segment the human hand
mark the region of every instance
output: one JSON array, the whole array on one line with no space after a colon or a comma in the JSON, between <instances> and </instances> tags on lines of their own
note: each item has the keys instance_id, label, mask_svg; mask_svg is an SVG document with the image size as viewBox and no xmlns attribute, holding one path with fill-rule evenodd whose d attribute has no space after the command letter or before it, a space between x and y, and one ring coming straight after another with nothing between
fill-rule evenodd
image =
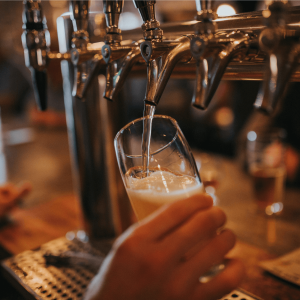
<instances>
[{"instance_id":1,"label":"human hand","mask_svg":"<svg viewBox=\"0 0 300 300\"><path fill-rule=\"evenodd\" d=\"M24 182L23 184L19 186L15 186L15 185L11 183L7 183L3 185L0 186L0 218L4 217L13 207L15 207L20 200L27 195L28 195L32 188L31 184L28 182Z\"/></svg>"},{"instance_id":2,"label":"human hand","mask_svg":"<svg viewBox=\"0 0 300 300\"><path fill-rule=\"evenodd\" d=\"M151 300L191 300L196 299L207 300L218 299L238 286L244 274L243 264L236 260L229 260L226 268L207 283L199 283L199 277L203 275L214 265L222 262L226 253L235 245L235 238L231 230L223 230L219 233L221 227L225 224L226 216L220 208L212 206L212 198L206 194L202 194L164 206L153 214L136 225L132 226L117 239L112 249L104 261L98 273L92 281L85 296L85 300Z\"/></svg>"}]
</instances>

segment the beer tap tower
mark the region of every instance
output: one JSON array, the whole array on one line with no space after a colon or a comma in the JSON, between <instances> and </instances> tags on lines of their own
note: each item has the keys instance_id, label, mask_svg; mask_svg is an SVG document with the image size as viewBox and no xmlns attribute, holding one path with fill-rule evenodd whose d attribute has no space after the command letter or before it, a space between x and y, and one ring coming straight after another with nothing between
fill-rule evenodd
<instances>
[{"instance_id":1,"label":"beer tap tower","mask_svg":"<svg viewBox=\"0 0 300 300\"><path fill-rule=\"evenodd\" d=\"M50 51L50 41L45 19L43 19L40 1L34 0L25 0L23 17L24 25L23 42L26 65L31 69L37 102L42 110L46 109L46 67L53 59L60 60L64 83L64 97L71 152L73 157L75 183L79 196L85 221L85 228L90 239L112 238L124 231L131 223L129 203L119 175L113 148L113 136L123 126L121 105L118 96L127 76L143 71L147 80L145 103L156 107L171 75L195 80L194 106L205 109L211 100L221 79L234 80L264 80L262 89L257 98L255 105L270 113L281 97L289 80L300 81L299 56L299 35L300 7L290 7L281 1L275 1L265 11L240 14L233 16L218 18L214 10L213 1L197 0L197 14L195 20L180 23L160 24L155 15L155 0L133 0L143 20L142 28L122 32L118 27L119 18L123 8L124 0L102 0L106 22L106 36L98 37L97 42L90 43L92 31L88 28L96 14L89 12L88 1L70 1L70 11L57 19L60 52L56 53Z\"/></svg>"},{"instance_id":2,"label":"beer tap tower","mask_svg":"<svg viewBox=\"0 0 300 300\"><path fill-rule=\"evenodd\" d=\"M40 1L29 0L24 2L24 32L22 37L25 53L26 64L32 71L38 103L42 110L46 109L46 66L54 59L60 59L64 85L64 97L70 147L73 161L74 184L79 196L85 222L84 228L91 240L96 240L115 237L127 228L131 223L130 216L131 208L126 198L127 196L120 177L114 153L113 142L113 136L121 126L122 115L116 104L109 105L105 99L101 99L105 86L105 81L97 76L105 73L106 64L102 56L103 40L93 44L89 43L89 16L95 17L95 13L88 13L88 1L70 1L70 12L62 15L57 21L60 53L55 53L50 51L49 35L43 20ZM40 37L38 44L35 36ZM113 122L116 118L120 122Z\"/></svg>"}]
</instances>

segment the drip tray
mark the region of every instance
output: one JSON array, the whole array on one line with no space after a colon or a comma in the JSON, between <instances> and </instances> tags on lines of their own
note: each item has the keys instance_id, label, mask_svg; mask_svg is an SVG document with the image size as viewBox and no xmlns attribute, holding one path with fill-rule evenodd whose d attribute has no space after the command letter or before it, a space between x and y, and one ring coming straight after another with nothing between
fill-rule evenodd
<instances>
[{"instance_id":1,"label":"drip tray","mask_svg":"<svg viewBox=\"0 0 300 300\"><path fill-rule=\"evenodd\" d=\"M113 241L105 240L101 241L92 247L90 243L81 240L77 238L69 239L63 237L42 245L39 249L26 251L1 262L1 270L3 274L14 287L28 300L82 300L86 289L89 283L97 272L104 258L110 249ZM238 289L219 300L263 300L245 291Z\"/></svg>"},{"instance_id":2,"label":"drip tray","mask_svg":"<svg viewBox=\"0 0 300 300\"><path fill-rule=\"evenodd\" d=\"M65 236L42 245L39 249L26 251L1 262L1 270L3 274L12 285L28 300L36 299L49 300L81 300L88 285L91 280L97 272L101 263L111 246L111 242L107 241L100 242L96 245L97 250L88 243L76 238L68 240Z\"/></svg>"}]
</instances>

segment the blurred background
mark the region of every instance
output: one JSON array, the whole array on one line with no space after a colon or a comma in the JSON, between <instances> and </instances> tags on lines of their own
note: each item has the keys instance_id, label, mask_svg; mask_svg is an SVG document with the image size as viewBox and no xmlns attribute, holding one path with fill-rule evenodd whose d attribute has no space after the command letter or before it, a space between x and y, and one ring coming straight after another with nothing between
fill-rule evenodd
<instances>
[{"instance_id":1,"label":"blurred background","mask_svg":"<svg viewBox=\"0 0 300 300\"><path fill-rule=\"evenodd\" d=\"M33 185L33 191L24 205L30 206L42 201L46 201L60 194L73 193L72 180L62 86L62 80L59 63L51 63L48 69L48 93L49 109L45 112L39 112L36 108L33 93L30 72L25 66L23 48L21 42L23 1L0 1L0 98L3 150L1 163L2 177L2 183L6 180L17 184L23 180L30 180ZM253 106L259 86L259 82L251 81L230 82L222 81L212 102L206 111L201 111L191 106L194 82L190 80L171 79L168 84L156 111L157 114L167 114L177 119L190 144L194 149L232 158L238 156L238 142L245 127L253 116ZM142 116L144 94L146 85L145 78L129 78L124 86L122 95L126 104L124 113L129 121ZM161 1L157 0L157 14L160 22L168 22L193 20L196 13L195 1ZM51 37L51 50L58 51L58 44L56 24L57 17L68 10L68 1L42 1L43 10L46 17ZM263 1L217 1L217 5L230 4L229 10L217 12L226 15L264 9L265 5ZM120 28L125 29L135 28L141 26L141 19L131 0L125 1L124 10L120 24ZM90 11L102 11L102 1L91 1ZM299 127L293 124L289 126L296 132L300 132ZM284 125L287 121L284 116L277 119ZM290 94L295 94L295 89L291 89ZM290 96L289 99L298 98Z\"/></svg>"}]
</instances>

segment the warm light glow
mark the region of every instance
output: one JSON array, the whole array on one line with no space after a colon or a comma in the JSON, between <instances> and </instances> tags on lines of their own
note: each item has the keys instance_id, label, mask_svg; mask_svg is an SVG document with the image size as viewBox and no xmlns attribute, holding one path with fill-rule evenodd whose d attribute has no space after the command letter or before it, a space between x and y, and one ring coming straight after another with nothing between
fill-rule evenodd
<instances>
[{"instance_id":1,"label":"warm light glow","mask_svg":"<svg viewBox=\"0 0 300 300\"><path fill-rule=\"evenodd\" d=\"M228 107L223 107L219 109L218 109L215 114L215 119L217 124L221 127L223 127L230 126L234 120L234 115L232 109L231 109Z\"/></svg>"},{"instance_id":2,"label":"warm light glow","mask_svg":"<svg viewBox=\"0 0 300 300\"><path fill-rule=\"evenodd\" d=\"M269 87L270 92L274 93L276 89L277 81L278 72L277 63L277 58L275 54L271 54L270 57L270 65L271 75Z\"/></svg>"},{"instance_id":3,"label":"warm light glow","mask_svg":"<svg viewBox=\"0 0 300 300\"><path fill-rule=\"evenodd\" d=\"M255 141L257 137L257 136L256 132L252 131L250 131L249 133L248 131L247 138L249 141Z\"/></svg>"},{"instance_id":4,"label":"warm light glow","mask_svg":"<svg viewBox=\"0 0 300 300\"><path fill-rule=\"evenodd\" d=\"M131 12L125 12L120 15L119 28L122 30L128 30L140 27L142 25L142 21L141 20L138 16Z\"/></svg>"},{"instance_id":5,"label":"warm light glow","mask_svg":"<svg viewBox=\"0 0 300 300\"><path fill-rule=\"evenodd\" d=\"M265 211L267 215L271 215L281 212L283 209L283 204L280 202L276 202L278 203L273 203L273 204L266 207Z\"/></svg>"},{"instance_id":6,"label":"warm light glow","mask_svg":"<svg viewBox=\"0 0 300 300\"><path fill-rule=\"evenodd\" d=\"M223 17L233 15L237 14L236 13L235 9L230 5L228 4L221 4L217 9L217 14L219 17Z\"/></svg>"},{"instance_id":7,"label":"warm light glow","mask_svg":"<svg viewBox=\"0 0 300 300\"><path fill-rule=\"evenodd\" d=\"M268 18L272 15L271 14L270 10L264 10L262 13L262 14L264 18Z\"/></svg>"},{"instance_id":8,"label":"warm light glow","mask_svg":"<svg viewBox=\"0 0 300 300\"><path fill-rule=\"evenodd\" d=\"M276 55L272 54L270 56L270 67L271 71L274 76L277 76L278 72L277 63L277 59Z\"/></svg>"}]
</instances>

